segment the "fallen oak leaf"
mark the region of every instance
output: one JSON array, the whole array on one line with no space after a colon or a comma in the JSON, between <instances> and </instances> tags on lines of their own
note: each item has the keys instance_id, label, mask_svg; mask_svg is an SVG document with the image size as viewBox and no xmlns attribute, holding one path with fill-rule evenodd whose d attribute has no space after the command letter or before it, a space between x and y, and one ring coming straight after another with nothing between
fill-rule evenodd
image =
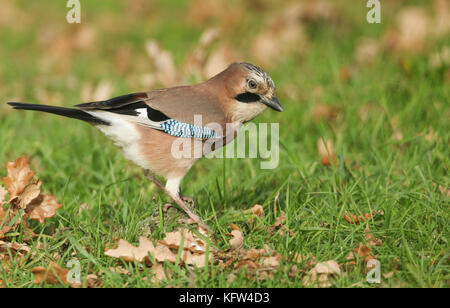
<instances>
[{"instance_id":1,"label":"fallen oak leaf","mask_svg":"<svg viewBox=\"0 0 450 308\"><path fill-rule=\"evenodd\" d=\"M342 110L342 108L338 106L334 106L322 104L315 104L312 110L312 115L315 122L318 122L324 119L328 122L329 122L335 119Z\"/></svg>"},{"instance_id":2,"label":"fallen oak leaf","mask_svg":"<svg viewBox=\"0 0 450 308\"><path fill-rule=\"evenodd\" d=\"M170 86L176 84L179 77L178 76L175 67L174 61L172 55L169 51L164 50L160 47L159 43L154 40L151 40L146 43L146 50L148 55L154 63L156 71L156 76L159 82L165 86Z\"/></svg>"},{"instance_id":3,"label":"fallen oak leaf","mask_svg":"<svg viewBox=\"0 0 450 308\"><path fill-rule=\"evenodd\" d=\"M14 198L22 192L25 188L28 183L34 176L34 172L30 170L29 164L29 160L23 155L16 160L12 162L6 162L7 177L3 177L3 181L8 188L9 195L10 199Z\"/></svg>"},{"instance_id":4,"label":"fallen oak leaf","mask_svg":"<svg viewBox=\"0 0 450 308\"><path fill-rule=\"evenodd\" d=\"M357 247L353 248L353 250L344 258L348 261L352 261L359 258L360 261L363 262L367 263L370 259L375 259L375 257L370 255L371 251L371 250L368 246L364 245L360 242Z\"/></svg>"},{"instance_id":5,"label":"fallen oak leaf","mask_svg":"<svg viewBox=\"0 0 450 308\"><path fill-rule=\"evenodd\" d=\"M148 263L149 261L148 254L152 255L156 262L162 262L167 261L172 263L176 263L176 255L167 247L163 245L158 245L155 247L152 242L148 239L144 237L139 237L139 246L137 247L131 244L127 241L122 239L119 240L118 247L115 249L109 249L105 251L105 255L116 258L120 258L127 262L131 262L135 261L141 263Z\"/></svg>"},{"instance_id":6,"label":"fallen oak leaf","mask_svg":"<svg viewBox=\"0 0 450 308\"><path fill-rule=\"evenodd\" d=\"M317 263L314 268L309 271L307 275L303 279L303 284L306 286L310 286L318 282L319 287L330 287L331 283L329 280L329 275L333 275L338 276L342 273L337 262L333 260L330 260L325 262Z\"/></svg>"},{"instance_id":7,"label":"fallen oak leaf","mask_svg":"<svg viewBox=\"0 0 450 308\"><path fill-rule=\"evenodd\" d=\"M188 250L184 250L182 254L181 259L183 263L188 265L192 265L199 268L204 267L206 264L206 254L203 253L201 254L192 253ZM209 260L212 261L213 255L209 253Z\"/></svg>"},{"instance_id":8,"label":"fallen oak leaf","mask_svg":"<svg viewBox=\"0 0 450 308\"><path fill-rule=\"evenodd\" d=\"M8 192L1 184L0 187L0 207L3 204L5 204L4 200Z\"/></svg>"},{"instance_id":9,"label":"fallen oak leaf","mask_svg":"<svg viewBox=\"0 0 450 308\"><path fill-rule=\"evenodd\" d=\"M321 164L325 166L330 166L332 161L333 165L337 165L337 160L335 156L334 147L333 143L331 140L327 140L325 145L323 138L322 140L322 138L318 140L317 145L318 151L321 158Z\"/></svg>"},{"instance_id":10,"label":"fallen oak leaf","mask_svg":"<svg viewBox=\"0 0 450 308\"><path fill-rule=\"evenodd\" d=\"M172 273L170 269L168 268L167 267L165 272L163 264L157 263L151 267L151 272L153 275L151 279L151 281L155 283L161 281L169 279L171 279L172 275ZM167 276L166 274L167 272Z\"/></svg>"},{"instance_id":11,"label":"fallen oak leaf","mask_svg":"<svg viewBox=\"0 0 450 308\"><path fill-rule=\"evenodd\" d=\"M234 250L241 248L243 245L244 240L243 239L243 234L241 230L232 230L231 235L234 237L229 241L230 247L233 251Z\"/></svg>"},{"instance_id":12,"label":"fallen oak leaf","mask_svg":"<svg viewBox=\"0 0 450 308\"><path fill-rule=\"evenodd\" d=\"M246 251L246 258L251 259L258 259L264 257L266 253L266 250L262 248L263 249L259 249L251 248Z\"/></svg>"},{"instance_id":13,"label":"fallen oak leaf","mask_svg":"<svg viewBox=\"0 0 450 308\"><path fill-rule=\"evenodd\" d=\"M10 203L13 207L24 208L34 200L39 197L40 193L41 180L36 180L26 186L24 190L17 196L13 198L9 201Z\"/></svg>"},{"instance_id":14,"label":"fallen oak leaf","mask_svg":"<svg viewBox=\"0 0 450 308\"><path fill-rule=\"evenodd\" d=\"M255 215L262 219L264 218L264 214L263 207L261 205L257 204L255 205L251 208L251 212Z\"/></svg>"},{"instance_id":15,"label":"fallen oak leaf","mask_svg":"<svg viewBox=\"0 0 450 308\"><path fill-rule=\"evenodd\" d=\"M370 232L369 225L367 222L364 231L364 237L366 241L367 241L369 246L382 246L383 242L379 239L374 237L373 233Z\"/></svg>"},{"instance_id":16,"label":"fallen oak leaf","mask_svg":"<svg viewBox=\"0 0 450 308\"><path fill-rule=\"evenodd\" d=\"M241 231L241 229L234 224L232 223L229 224L229 226L233 229L231 230L236 230Z\"/></svg>"},{"instance_id":17,"label":"fallen oak leaf","mask_svg":"<svg viewBox=\"0 0 450 308\"><path fill-rule=\"evenodd\" d=\"M359 219L358 218L355 214L345 212L347 213L344 214L344 218L348 223L352 224L356 224L359 223Z\"/></svg>"},{"instance_id":18,"label":"fallen oak leaf","mask_svg":"<svg viewBox=\"0 0 450 308\"><path fill-rule=\"evenodd\" d=\"M365 213L359 217L352 213L348 213L347 210L344 215L344 218L348 223L353 224L358 224L361 222L363 222L375 217L379 215L384 215L384 212L381 210L372 210L371 213Z\"/></svg>"},{"instance_id":19,"label":"fallen oak leaf","mask_svg":"<svg viewBox=\"0 0 450 308\"><path fill-rule=\"evenodd\" d=\"M39 221L42 224L46 218L50 218L56 215L56 211L62 206L56 200L56 196L46 195L39 195L39 197L34 199L27 207L26 210L27 216L31 219Z\"/></svg>"},{"instance_id":20,"label":"fallen oak leaf","mask_svg":"<svg viewBox=\"0 0 450 308\"><path fill-rule=\"evenodd\" d=\"M0 239L1 239L5 238L6 234L12 230L14 228L10 226L3 226L0 230ZM1 217L1 213L0 214ZM1 212L1 209L0 211Z\"/></svg>"},{"instance_id":21,"label":"fallen oak leaf","mask_svg":"<svg viewBox=\"0 0 450 308\"><path fill-rule=\"evenodd\" d=\"M281 255L280 255L277 253L276 253L272 256L270 256L263 258L262 266L268 268L279 268L281 259Z\"/></svg>"},{"instance_id":22,"label":"fallen oak leaf","mask_svg":"<svg viewBox=\"0 0 450 308\"><path fill-rule=\"evenodd\" d=\"M288 231L286 226L283 224L286 220L286 216L284 211L281 211L281 215L278 217L276 219L273 225L268 228L267 233L268 235L273 234L276 230L281 229L281 232L286 232ZM290 233L288 234L292 236L292 232L288 232Z\"/></svg>"},{"instance_id":23,"label":"fallen oak leaf","mask_svg":"<svg viewBox=\"0 0 450 308\"><path fill-rule=\"evenodd\" d=\"M7 242L0 240L0 253L6 252L10 251L14 257L17 253L21 256L23 256L31 252L31 248L26 245L27 244L13 243Z\"/></svg>"},{"instance_id":24,"label":"fallen oak leaf","mask_svg":"<svg viewBox=\"0 0 450 308\"><path fill-rule=\"evenodd\" d=\"M89 274L86 279L87 287L90 288L94 288L101 287L102 283L99 279L96 274Z\"/></svg>"},{"instance_id":25,"label":"fallen oak leaf","mask_svg":"<svg viewBox=\"0 0 450 308\"><path fill-rule=\"evenodd\" d=\"M62 269L57 263L52 262L46 267L35 267L31 270L35 277L34 284L39 284L43 283L54 284L67 283L67 275L70 269Z\"/></svg>"},{"instance_id":26,"label":"fallen oak leaf","mask_svg":"<svg viewBox=\"0 0 450 308\"><path fill-rule=\"evenodd\" d=\"M179 229L179 230L172 232L167 233L164 239L158 242L170 248L178 249L179 248L184 236L183 245L183 249L188 250L194 253L204 253L206 250L206 244L203 239L197 237L191 230L185 229Z\"/></svg>"}]
</instances>

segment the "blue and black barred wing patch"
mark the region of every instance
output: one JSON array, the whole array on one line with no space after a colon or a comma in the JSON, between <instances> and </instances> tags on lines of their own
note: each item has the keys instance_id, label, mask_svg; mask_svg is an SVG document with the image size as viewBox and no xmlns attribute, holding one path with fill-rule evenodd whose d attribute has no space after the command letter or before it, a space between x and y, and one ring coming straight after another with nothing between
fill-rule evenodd
<instances>
[{"instance_id":1,"label":"blue and black barred wing patch","mask_svg":"<svg viewBox=\"0 0 450 308\"><path fill-rule=\"evenodd\" d=\"M186 138L207 139L211 139L222 138L215 131L210 128L206 127L197 126L186 123L180 122L173 119L170 119L160 124L161 129L168 134L173 136Z\"/></svg>"}]
</instances>

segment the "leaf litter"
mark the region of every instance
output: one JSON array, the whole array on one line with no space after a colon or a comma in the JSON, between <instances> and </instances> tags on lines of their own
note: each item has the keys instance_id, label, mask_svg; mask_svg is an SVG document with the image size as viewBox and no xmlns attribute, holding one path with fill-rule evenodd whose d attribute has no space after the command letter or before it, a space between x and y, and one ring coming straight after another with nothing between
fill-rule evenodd
<instances>
[{"instance_id":1,"label":"leaf litter","mask_svg":"<svg viewBox=\"0 0 450 308\"><path fill-rule=\"evenodd\" d=\"M62 206L57 201L55 196L44 194L41 190L41 181L38 179L34 179L35 174L30 168L30 163L27 157L23 155L14 161L6 162L6 169L7 175L2 179L7 189L0 184L0 259L3 270L9 271L10 257L12 257L21 264L32 258L35 254L26 242L37 236L32 230L29 225L29 220L34 220L43 223L47 219L54 217L57 210ZM35 283L40 283L44 280L54 284L57 279L62 272L56 263L52 263L48 266L52 268L52 272L48 274L48 268L45 268L46 273L39 267L32 268L32 271L35 275ZM14 237L22 230L25 236L22 243L15 242ZM34 247L39 250L43 246L38 244ZM9 200L5 200L7 195ZM64 277L61 281L66 281Z\"/></svg>"}]
</instances>

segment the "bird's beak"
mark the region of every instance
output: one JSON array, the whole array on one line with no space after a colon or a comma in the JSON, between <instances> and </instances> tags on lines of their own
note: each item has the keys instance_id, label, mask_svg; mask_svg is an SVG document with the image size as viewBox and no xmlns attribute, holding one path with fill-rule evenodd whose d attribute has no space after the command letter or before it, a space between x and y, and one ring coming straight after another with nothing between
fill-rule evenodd
<instances>
[{"instance_id":1,"label":"bird's beak","mask_svg":"<svg viewBox=\"0 0 450 308\"><path fill-rule=\"evenodd\" d=\"M280 103L277 98L274 95L270 98L268 98L264 96L261 96L262 100L263 103L269 107L279 112L282 112L283 110L283 109Z\"/></svg>"}]
</instances>

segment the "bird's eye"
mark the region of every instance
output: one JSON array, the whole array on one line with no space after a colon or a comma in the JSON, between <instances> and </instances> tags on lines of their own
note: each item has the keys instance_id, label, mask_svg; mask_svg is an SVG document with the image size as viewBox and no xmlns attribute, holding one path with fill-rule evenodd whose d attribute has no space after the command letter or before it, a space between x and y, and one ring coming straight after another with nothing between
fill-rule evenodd
<instances>
[{"instance_id":1,"label":"bird's eye","mask_svg":"<svg viewBox=\"0 0 450 308\"><path fill-rule=\"evenodd\" d=\"M248 81L248 85L250 89L255 89L257 88L257 84L255 80L251 79Z\"/></svg>"}]
</instances>

